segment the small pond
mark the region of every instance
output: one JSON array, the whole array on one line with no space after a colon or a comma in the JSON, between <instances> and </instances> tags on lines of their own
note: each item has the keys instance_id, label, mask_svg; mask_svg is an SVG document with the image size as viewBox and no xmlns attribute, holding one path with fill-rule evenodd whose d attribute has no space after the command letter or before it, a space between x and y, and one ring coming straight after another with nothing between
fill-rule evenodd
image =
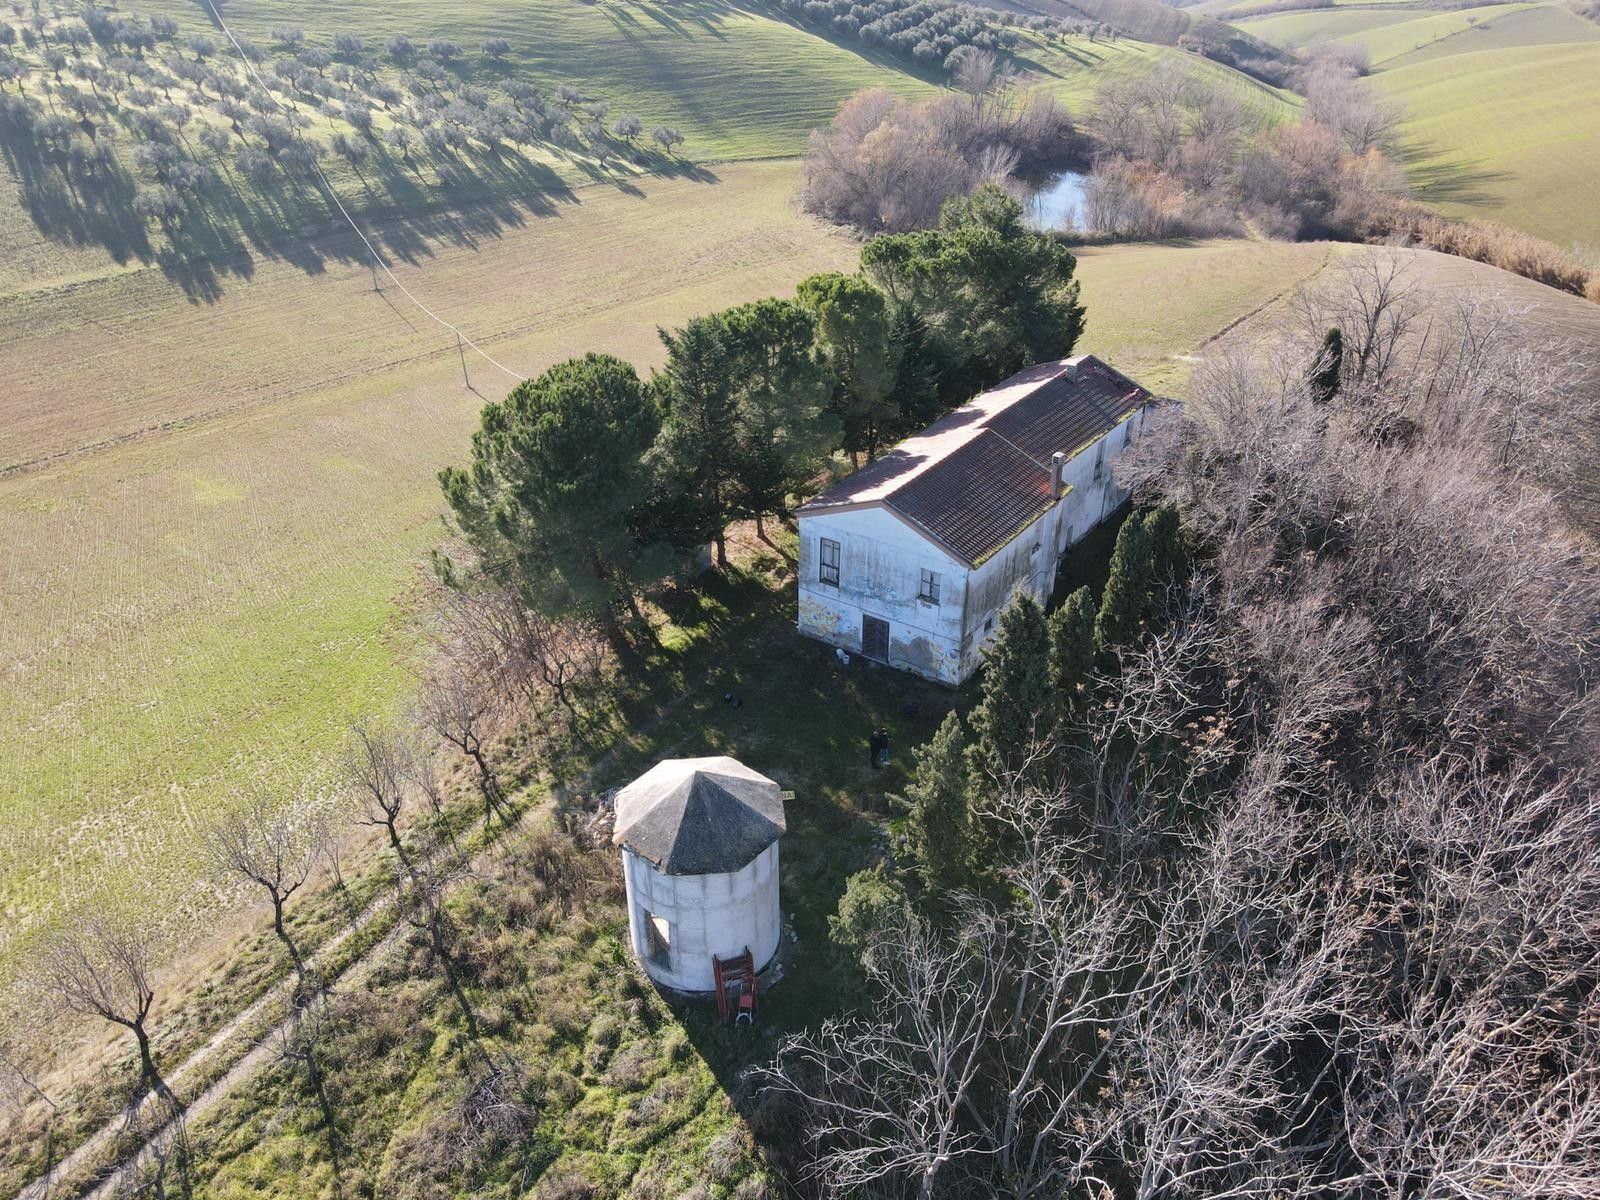
<instances>
[{"instance_id":1,"label":"small pond","mask_svg":"<svg viewBox=\"0 0 1600 1200\"><path fill-rule=\"evenodd\" d=\"M1024 202L1024 219L1031 228L1042 230L1061 229L1075 224L1081 215L1086 175L1070 171L1061 173L1046 181L1042 187Z\"/></svg>"}]
</instances>

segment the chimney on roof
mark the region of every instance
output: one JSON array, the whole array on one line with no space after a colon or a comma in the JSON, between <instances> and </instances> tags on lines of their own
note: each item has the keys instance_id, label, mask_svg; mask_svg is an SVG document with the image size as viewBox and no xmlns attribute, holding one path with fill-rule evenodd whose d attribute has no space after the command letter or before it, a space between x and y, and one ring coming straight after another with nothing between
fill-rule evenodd
<instances>
[{"instance_id":1,"label":"chimney on roof","mask_svg":"<svg viewBox=\"0 0 1600 1200\"><path fill-rule=\"evenodd\" d=\"M1063 479L1066 456L1063 452L1056 452L1052 455L1051 470L1051 494L1053 499L1060 499L1064 490L1064 483Z\"/></svg>"}]
</instances>

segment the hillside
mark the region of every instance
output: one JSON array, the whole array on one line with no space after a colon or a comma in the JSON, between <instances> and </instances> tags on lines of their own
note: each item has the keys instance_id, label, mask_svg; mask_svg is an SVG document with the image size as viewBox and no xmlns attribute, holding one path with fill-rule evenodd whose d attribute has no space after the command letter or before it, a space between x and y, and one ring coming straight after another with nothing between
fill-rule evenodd
<instances>
[{"instance_id":1,"label":"hillside","mask_svg":"<svg viewBox=\"0 0 1600 1200\"><path fill-rule=\"evenodd\" d=\"M454 910L476 1029L465 1026L458 1004L414 937L403 933L376 953L357 984L340 988L317 1049L333 1083L320 1103L291 1060L265 1055L249 1078L207 1101L190 1126L198 1195L299 1197L343 1192L369 1180L379 1193L426 1179L485 1195L596 1196L671 1196L703 1182L711 1196L759 1198L772 1152L783 1146L781 1114L745 1123L733 1106L751 1112L748 1070L771 1053L781 1034L818 1021L847 991L824 929L846 874L873 857L890 814L884 794L904 787L906 752L931 734L941 713L961 699L885 672L842 670L829 652L793 637L784 540L775 549L751 542L741 553L741 570L708 585L667 630L671 650L603 727L608 753L581 791L617 785L662 756L733 752L757 758L795 792L785 843L786 915L798 933L782 986L763 996L759 1028L746 1031L717 1026L704 1005L678 1003L639 985L626 964L625 922L612 883L562 859L536 787L527 801L532 815L462 886ZM1082 270L1092 326L1083 346L1127 366L1155 386L1180 390L1193 361L1246 341L1284 315L1293 285L1357 249L1317 245L1210 243L1191 247L1122 245L1084 253ZM1477 264L1425 252L1400 251L1409 277L1440 305L1463 293L1498 296L1560 334L1600 346L1600 309ZM509 1140L465 1136L479 1046L514 1080ZM855 732L883 720L894 724L897 762L889 773L870 776L854 754ZM743 697L737 709L722 700L731 689ZM804 702L826 691L827 706Z\"/></svg>"},{"instance_id":2,"label":"hillside","mask_svg":"<svg viewBox=\"0 0 1600 1200\"><path fill-rule=\"evenodd\" d=\"M1557 3L1513 3L1442 12L1402 2L1369 7L1344 6L1240 20L1239 27L1280 46L1308 46L1325 39L1365 47L1371 55L1374 84L1406 107L1406 162L1417 196L1450 216L1490 218L1564 245L1600 245L1600 212L1592 201L1600 182L1600 95L1592 84L1600 75L1600 28Z\"/></svg>"},{"instance_id":3,"label":"hillside","mask_svg":"<svg viewBox=\"0 0 1600 1200\"><path fill-rule=\"evenodd\" d=\"M434 473L461 443L479 405L509 381L477 359L465 393L454 341L376 275L314 176L283 173L258 189L234 169L239 140L208 160L199 135L227 128L213 94L184 136L221 181L172 224L134 220L127 201L147 185L121 99L97 136L123 172L118 211L92 206L18 149L0 180L0 521L13 552L0 580L6 608L23 614L0 634L3 741L35 747L0 766L0 795L50 797L50 803L6 807L10 835L0 842L0 995L10 995L24 945L87 902L159 906L176 928L223 902L199 872L194 833L227 800L239 773L314 773L351 715L398 704L407 682L389 635L404 606L411 566L436 534ZM334 49L334 35L354 33L380 58L363 94L404 76L383 54L389 37L456 41L455 85L496 95L521 82L552 98L563 85L617 112L679 128L687 141L671 154L624 145L602 163L589 145L469 146L408 164L376 137L366 160L325 155L320 170L410 288L523 374L593 346L657 362L656 325L775 290L853 258L849 239L794 214L795 166L735 164L795 154L845 95L870 85L920 92L932 84L904 63L790 23L770 5L621 3L333 4L232 2L229 25L280 64L297 58L283 28L298 23L312 48ZM1172 59L1271 118L1289 109L1284 95L1217 63L1146 41L1074 38L1026 43L1026 69L1076 108L1107 78L1143 75ZM1280 250L1231 256L1212 246L1199 255L1240 286L1223 320L1281 282ZM162 0L134 11L176 20L177 38L149 52L165 72L200 57L183 39L211 28L194 5ZM1213 312L1194 308L1149 342L1152 365L1208 332ZM312 134L360 139L346 118L314 121ZM18 47L37 79L49 76L42 47ZM500 61L478 54L479 43L502 35L511 47ZM230 48L217 44L210 59L243 80ZM49 607L26 602L44 592L71 599ZM375 104L379 133L394 117ZM8 92L39 99L38 83Z\"/></svg>"}]
</instances>

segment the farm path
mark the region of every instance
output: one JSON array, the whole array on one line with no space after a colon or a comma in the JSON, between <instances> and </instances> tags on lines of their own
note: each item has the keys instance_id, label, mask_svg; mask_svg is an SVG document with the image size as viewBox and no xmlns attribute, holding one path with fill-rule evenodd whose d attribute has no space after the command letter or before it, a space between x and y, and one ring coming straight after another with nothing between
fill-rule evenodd
<instances>
[{"instance_id":1,"label":"farm path","mask_svg":"<svg viewBox=\"0 0 1600 1200\"><path fill-rule=\"evenodd\" d=\"M243 1031L259 1026L273 1008L285 1005L293 994L295 979L285 976L243 1009L165 1076L168 1086L180 1096L186 1081L202 1073L231 1047ZM51 1193L56 1179L69 1179L91 1164L133 1120L155 1105L154 1097L145 1097L132 1114L125 1113L101 1126L50 1169L23 1189L18 1200L45 1200L64 1193ZM253 1059L258 1068L279 1030L288 1022L277 1021L214 1083L205 1088L183 1111L191 1119L245 1076L239 1070ZM392 895L384 894L331 936L307 960L314 973L336 955L340 947L369 926L394 905ZM328 990L354 982L352 975L364 963L371 963L377 950L387 943L392 932L343 970L328 986ZM113 1168L89 1195L109 1195L120 1173ZM164 1125L157 1138L169 1127Z\"/></svg>"},{"instance_id":2,"label":"farm path","mask_svg":"<svg viewBox=\"0 0 1600 1200\"><path fill-rule=\"evenodd\" d=\"M76 1186L70 1180L89 1165L128 1125L127 1115L107 1122L66 1155L52 1170L34 1180L19 1195L18 1200L110 1200L120 1183L150 1161L178 1130L178 1122L191 1123L212 1111L243 1083L281 1057L280 1048L297 1015L292 1013L277 1020L255 1038L219 1076L184 1106L180 1116L149 1133L134 1149L100 1170L91 1182ZM294 978L286 976L221 1029L166 1076L174 1091L229 1049L241 1032L256 1026L274 1005L285 1006L293 992ZM386 951L396 943L404 927L398 924L346 966L324 987L324 996L361 987ZM395 905L394 895L386 892L328 939L309 959L313 969ZM521 827L530 814L546 810L546 803L524 803L512 825L504 826L472 855L470 875L483 866L507 834ZM601 752L573 781L552 787L547 799L561 799L590 785L615 756L616 745ZM694 689L686 689L661 707L634 731L647 733L690 697ZM68 1181L63 1191L52 1190L58 1178ZM154 1105L152 1097L140 1103L140 1113Z\"/></svg>"}]
</instances>

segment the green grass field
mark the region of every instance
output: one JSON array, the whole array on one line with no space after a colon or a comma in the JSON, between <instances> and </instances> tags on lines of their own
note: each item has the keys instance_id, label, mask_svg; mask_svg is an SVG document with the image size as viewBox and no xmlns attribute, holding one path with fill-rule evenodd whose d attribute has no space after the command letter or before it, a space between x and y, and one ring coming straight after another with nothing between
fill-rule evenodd
<instances>
[{"instance_id":1,"label":"green grass field","mask_svg":"<svg viewBox=\"0 0 1600 1200\"><path fill-rule=\"evenodd\" d=\"M1526 46L1470 52L1399 67L1378 75L1379 85L1407 106L1410 116L1404 131L1414 152L1408 164L1417 196L1452 216L1492 218L1560 243L1600 244L1600 94L1593 85L1600 76L1600 42L1568 46Z\"/></svg>"},{"instance_id":2,"label":"green grass field","mask_svg":"<svg viewBox=\"0 0 1600 1200\"><path fill-rule=\"evenodd\" d=\"M1373 62L1373 84L1406 106L1404 158L1417 196L1450 216L1494 219L1563 245L1600 246L1600 207L1593 201L1600 184L1600 66L1600 28L1557 3L1493 4L1446 12L1401 5L1294 12L1240 21L1239 26L1276 45L1305 47L1324 40L1366 46Z\"/></svg>"},{"instance_id":3,"label":"green grass field","mask_svg":"<svg viewBox=\"0 0 1600 1200\"><path fill-rule=\"evenodd\" d=\"M1325 41L1366 46L1374 70L1453 55L1523 46L1565 46L1600 41L1600 27L1553 3L1489 4L1444 12L1408 7L1321 10L1245 20L1239 26L1276 45L1301 48Z\"/></svg>"},{"instance_id":4,"label":"green grass field","mask_svg":"<svg viewBox=\"0 0 1600 1200\"><path fill-rule=\"evenodd\" d=\"M1027 55L1032 79L1061 99L1076 116L1089 112L1097 88L1113 78L1142 78L1168 64L1176 64L1206 89L1235 94L1254 115L1267 120L1278 121L1291 114L1300 102L1292 93L1270 86L1219 63L1163 45L1124 39L1114 41L1074 37L1033 50Z\"/></svg>"},{"instance_id":5,"label":"green grass field","mask_svg":"<svg viewBox=\"0 0 1600 1200\"><path fill-rule=\"evenodd\" d=\"M0 479L0 528L9 551L1 568L0 699L0 796L6 797L0 852L0 961L9 977L21 945L48 920L92 899L154 900L179 923L208 906L210 889L196 877L194 833L242 775L302 770L333 744L350 715L394 704L406 680L388 637L415 562L437 538L435 470L462 456L482 398L464 390L453 344L392 296L373 293L367 269L337 259L314 277L285 262L263 265L249 285L204 310L188 304L153 269L32 297L36 324L85 322L100 331L100 352L74 357L60 332L11 343L3 357L4 391L41 416L5 447L68 447L93 434L141 433L88 455ZM793 164L724 167L719 184L657 181L636 197L601 188L558 215L527 222L473 248L447 248L400 276L526 373L593 347L653 362L657 324L783 289L812 271L850 265L855 246L792 211ZM478 363L472 377L484 396L502 394L509 382Z\"/></svg>"},{"instance_id":6,"label":"green grass field","mask_svg":"<svg viewBox=\"0 0 1600 1200\"><path fill-rule=\"evenodd\" d=\"M1311 46L1324 41L1337 41L1350 37L1361 37L1390 25L1408 23L1418 18L1415 10L1390 5L1377 8L1330 8L1286 12L1269 16L1245 18L1234 22L1238 27L1272 44L1291 49Z\"/></svg>"},{"instance_id":7,"label":"green grass field","mask_svg":"<svg viewBox=\"0 0 1600 1200\"><path fill-rule=\"evenodd\" d=\"M0 846L0 905L7 916L0 958L8 967L46 920L94 900L173 898L162 906L183 924L214 902L195 872L195 833L241 773L299 772L333 747L349 714L396 704L407 680L388 638L415 562L437 535L434 471L462 456L480 399L462 389L452 344L432 333L418 339L357 265L336 266L317 278L276 263L217 305L198 311L151 278L124 274L53 298L111 335L104 353L70 365L73 395L119 397L83 421L92 429L165 405L173 425L55 466L0 478L0 529L14 553L0 570L0 605L20 615L3 632L0 742L29 749L6 757L0 795L15 797ZM440 251L424 269L405 275L524 373L591 346L654 362L656 324L784 288L808 271L850 265L855 247L790 210L794 165L722 167L722 183L658 182L638 199L603 190L559 216L530 222L475 250ZM1181 378L1181 355L1318 267L1322 249L1271 243L1095 249L1081 260L1091 327L1083 345L1162 386ZM45 340L7 354L6 391L44 405L60 377L49 365L61 349ZM497 395L507 383L479 364L472 377L484 395ZM183 388L170 387L172 361L193 363ZM51 435L44 422L25 436L44 445Z\"/></svg>"},{"instance_id":8,"label":"green grass field","mask_svg":"<svg viewBox=\"0 0 1600 1200\"><path fill-rule=\"evenodd\" d=\"M700 161L796 154L811 128L829 118L841 100L862 87L885 84L913 90L926 85L908 74L901 60L869 57L861 43L837 44L788 21L773 7L716 0L520 0L466 0L444 5L431 0L399 0L375 6L371 0L228 0L224 16L235 32L267 45L272 27L293 23L323 45L336 32L357 32L379 53L388 37L403 33L420 45L438 37L457 41L472 61L469 76L484 84L515 73L552 89L562 82L611 100L615 112L636 112L646 121L680 126L690 139L684 151ZM186 30L198 31L208 24L192 0L144 0L138 11L167 12ZM480 58L478 48L485 39L500 36L514 47L501 67Z\"/></svg>"}]
</instances>

